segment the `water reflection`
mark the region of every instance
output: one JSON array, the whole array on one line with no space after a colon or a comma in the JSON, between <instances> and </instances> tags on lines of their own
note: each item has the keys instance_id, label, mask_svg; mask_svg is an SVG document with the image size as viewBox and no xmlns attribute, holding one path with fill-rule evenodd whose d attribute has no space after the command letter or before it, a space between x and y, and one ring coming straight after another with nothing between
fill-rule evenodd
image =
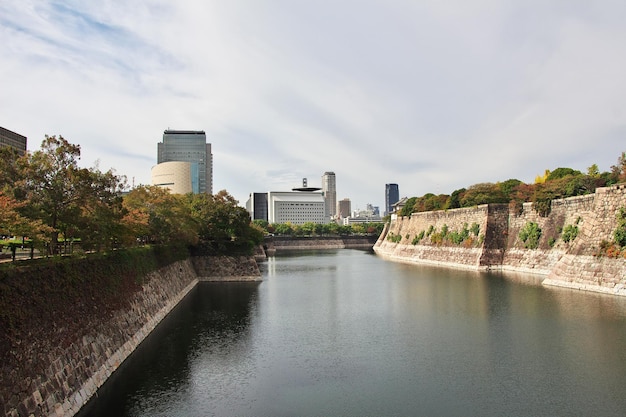
<instances>
[{"instance_id":1,"label":"water reflection","mask_svg":"<svg viewBox=\"0 0 626 417\"><path fill-rule=\"evenodd\" d=\"M623 387L626 380L626 298L541 287L533 278L391 263L363 251L336 250L294 254L269 259L261 265L264 282L248 286L231 283L202 285L177 314L173 325L162 331L117 380L132 381L121 393L117 389L103 401L109 408L99 416L192 416L447 415L480 416L525 415L621 415L626 407Z\"/></svg>"},{"instance_id":2,"label":"water reflection","mask_svg":"<svg viewBox=\"0 0 626 417\"><path fill-rule=\"evenodd\" d=\"M207 392L202 386L216 379L228 368L228 362L237 362L236 352L245 351L249 338L249 324L256 307L258 283L200 283L152 333L99 391L97 397L81 410L77 417L146 416L188 416L185 403L193 399L195 394ZM205 363L209 363L213 373L207 376Z\"/></svg>"}]
</instances>

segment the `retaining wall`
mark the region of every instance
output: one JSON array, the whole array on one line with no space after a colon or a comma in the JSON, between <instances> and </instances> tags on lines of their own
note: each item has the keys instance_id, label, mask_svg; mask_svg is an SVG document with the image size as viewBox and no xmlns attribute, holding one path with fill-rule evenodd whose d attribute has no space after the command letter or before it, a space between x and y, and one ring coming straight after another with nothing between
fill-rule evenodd
<instances>
[{"instance_id":1,"label":"retaining wall","mask_svg":"<svg viewBox=\"0 0 626 417\"><path fill-rule=\"evenodd\" d=\"M260 273L253 258L207 257L194 257L162 268L146 276L140 289L134 293L124 307L106 314L82 319L81 328L71 339L59 345L52 346L50 341L36 335L29 335L31 347L16 359L16 363L8 375L2 375L0 402L2 413L5 417L52 416L64 417L74 416L96 391L174 307L183 299L199 280L260 280ZM52 326L63 328L62 318L57 320L52 319ZM36 359L40 366L30 366L34 356L43 356ZM28 294L24 294L24 299L15 302L28 302Z\"/></svg>"},{"instance_id":2,"label":"retaining wall","mask_svg":"<svg viewBox=\"0 0 626 417\"><path fill-rule=\"evenodd\" d=\"M270 237L265 239L264 246L266 253L271 254L283 251L306 250L343 249L371 249L376 242L376 238L369 236L337 236L315 237L275 236L277 237Z\"/></svg>"},{"instance_id":3,"label":"retaining wall","mask_svg":"<svg viewBox=\"0 0 626 417\"><path fill-rule=\"evenodd\" d=\"M487 205L470 208L412 214L410 217L401 217L393 221L383 232L374 246L374 251L382 257L395 261L432 264L470 269L498 269L509 271L538 274L547 278L542 282L546 285L555 285L622 295L626 295L626 259L598 256L601 243L612 241L620 208L626 207L626 185L599 188L594 194L552 201L550 215L543 217L535 212L531 203L524 203L519 213L506 205ZM417 234L432 227L439 232L445 224L450 231L459 230L464 224L480 224L479 243L454 245L449 242L435 242L424 238L415 245L413 240ZM537 223L542 232L538 247L529 250L519 238L520 230L529 222ZM562 239L562 230L568 226L577 226L578 234L574 241L566 242ZM400 236L402 240L394 242L390 237Z\"/></svg>"}]
</instances>

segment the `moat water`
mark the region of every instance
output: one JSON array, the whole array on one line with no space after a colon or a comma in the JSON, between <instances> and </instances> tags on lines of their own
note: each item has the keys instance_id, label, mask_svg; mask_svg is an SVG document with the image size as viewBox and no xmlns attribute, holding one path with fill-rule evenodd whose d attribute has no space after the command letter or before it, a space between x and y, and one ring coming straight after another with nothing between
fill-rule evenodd
<instances>
[{"instance_id":1,"label":"moat water","mask_svg":"<svg viewBox=\"0 0 626 417\"><path fill-rule=\"evenodd\" d=\"M527 275L505 275L406 265L382 260L373 254L353 249L302 253L272 258L261 264L263 281L259 283L201 283L178 306L108 382L81 415L86 416L189 417L214 416L626 416L626 298L541 286L539 278Z\"/></svg>"}]
</instances>

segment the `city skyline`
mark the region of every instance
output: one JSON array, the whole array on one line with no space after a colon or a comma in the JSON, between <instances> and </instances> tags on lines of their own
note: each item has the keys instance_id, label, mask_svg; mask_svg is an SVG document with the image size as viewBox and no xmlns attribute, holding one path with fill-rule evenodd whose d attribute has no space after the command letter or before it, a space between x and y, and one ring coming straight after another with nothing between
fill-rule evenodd
<instances>
[{"instance_id":1,"label":"city skyline","mask_svg":"<svg viewBox=\"0 0 626 417\"><path fill-rule=\"evenodd\" d=\"M336 198L351 198L353 207L384 206L384 183L399 183L404 197L446 193L475 184L516 178L529 184L547 169L570 167L584 172L593 164L607 172L626 148L623 138L625 132L626 58L622 52L626 37L626 2L533 2L506 0L501 2L373 1L355 5L349 2L280 3L272 0L247 3L144 0L128 3L109 3L6 0L0 4L0 89L5 99L0 102L1 126L28 137L28 150L37 150L46 135L59 135L82 148L81 165L114 169L132 184L150 184L151 167L156 164L153 141L164 128L204 130L215 154L213 192L225 189L243 205L251 189L288 189L331 168L340 179Z\"/></svg>"}]
</instances>

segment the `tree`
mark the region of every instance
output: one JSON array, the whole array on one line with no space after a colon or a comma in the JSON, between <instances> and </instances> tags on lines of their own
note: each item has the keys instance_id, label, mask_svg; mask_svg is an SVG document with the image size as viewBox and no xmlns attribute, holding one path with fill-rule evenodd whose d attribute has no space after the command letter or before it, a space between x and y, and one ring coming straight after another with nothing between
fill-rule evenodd
<instances>
[{"instance_id":1,"label":"tree","mask_svg":"<svg viewBox=\"0 0 626 417\"><path fill-rule=\"evenodd\" d=\"M417 197L412 197L407 200L405 204L400 211L399 216L408 216L412 213L413 213L415 202L417 201Z\"/></svg>"},{"instance_id":2,"label":"tree","mask_svg":"<svg viewBox=\"0 0 626 417\"><path fill-rule=\"evenodd\" d=\"M566 168L560 167L550 172L546 179L546 181L550 181L566 177L567 176L578 176L583 174L579 171L571 168Z\"/></svg>"},{"instance_id":3,"label":"tree","mask_svg":"<svg viewBox=\"0 0 626 417\"><path fill-rule=\"evenodd\" d=\"M155 186L141 186L132 190L124 197L123 202L125 213L123 220L124 224L135 237L146 243L156 243L167 244L171 243L194 244L198 242L198 225L194 221L188 205L185 204L183 196L170 194L169 190Z\"/></svg>"},{"instance_id":4,"label":"tree","mask_svg":"<svg viewBox=\"0 0 626 417\"><path fill-rule=\"evenodd\" d=\"M497 184L489 183L479 183L469 187L464 194L460 202L462 207L470 207L483 204L494 203L507 203L510 201Z\"/></svg>"},{"instance_id":5,"label":"tree","mask_svg":"<svg viewBox=\"0 0 626 417\"><path fill-rule=\"evenodd\" d=\"M454 191L452 193L448 199L447 203L446 204L446 208L450 209L461 208L460 201L466 191L465 187Z\"/></svg>"},{"instance_id":6,"label":"tree","mask_svg":"<svg viewBox=\"0 0 626 417\"><path fill-rule=\"evenodd\" d=\"M109 248L118 232L117 228L122 215L120 193L125 187L125 178L117 176L112 170L102 174L97 168L81 168L77 165L80 158L80 146L70 143L61 136L47 136L41 145L41 149L32 153L25 159L17 161L18 181L14 194L19 195L28 203L24 208L24 214L33 219L38 219L50 227L50 253L56 253L60 234L65 238L78 237L98 248L104 246Z\"/></svg>"},{"instance_id":7,"label":"tree","mask_svg":"<svg viewBox=\"0 0 626 417\"><path fill-rule=\"evenodd\" d=\"M207 194L187 194L186 199L194 222L199 231L198 235L201 243L210 248L214 253L252 253L253 248L262 242L264 234L263 229L253 225L249 214L245 208L238 206L238 202L224 189L212 196Z\"/></svg>"},{"instance_id":8,"label":"tree","mask_svg":"<svg viewBox=\"0 0 626 417\"><path fill-rule=\"evenodd\" d=\"M506 198L506 199L510 201L517 188L521 183L522 185L522 181L515 179L510 179L503 182L497 184L502 192Z\"/></svg>"},{"instance_id":9,"label":"tree","mask_svg":"<svg viewBox=\"0 0 626 417\"><path fill-rule=\"evenodd\" d=\"M600 176L600 172L597 164L592 164L587 170L587 175L592 177L597 178Z\"/></svg>"},{"instance_id":10,"label":"tree","mask_svg":"<svg viewBox=\"0 0 626 417\"><path fill-rule=\"evenodd\" d=\"M618 181L626 181L626 152L622 152L622 154L618 157L617 164L611 167L611 173L614 178Z\"/></svg>"},{"instance_id":11,"label":"tree","mask_svg":"<svg viewBox=\"0 0 626 417\"><path fill-rule=\"evenodd\" d=\"M19 213L19 209L27 203L23 202L18 202L14 199L5 195L0 190L0 233L15 236L25 236L30 238L35 244L45 242L47 234L52 230L39 220L32 220L25 217Z\"/></svg>"}]
</instances>

